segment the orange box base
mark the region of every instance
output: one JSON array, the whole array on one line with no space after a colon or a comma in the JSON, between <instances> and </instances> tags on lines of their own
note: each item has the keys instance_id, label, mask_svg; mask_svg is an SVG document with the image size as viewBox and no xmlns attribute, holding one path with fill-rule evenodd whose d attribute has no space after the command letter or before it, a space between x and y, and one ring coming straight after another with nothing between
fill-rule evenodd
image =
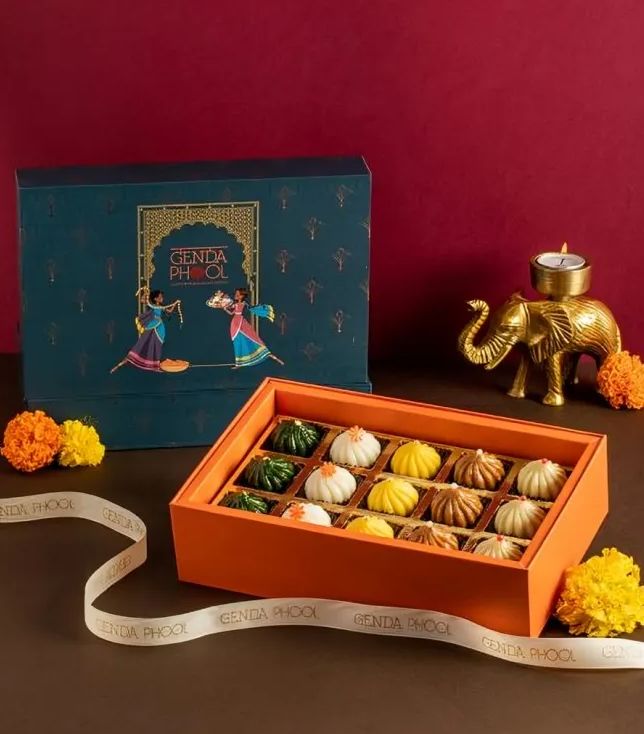
<instances>
[{"instance_id":1,"label":"orange box base","mask_svg":"<svg viewBox=\"0 0 644 734\"><path fill-rule=\"evenodd\" d=\"M269 378L260 386L171 502L170 508L179 579L183 581L264 597L311 597L432 610L457 615L503 633L538 636L550 615L566 568L581 560L608 511L607 448L606 436L493 416ZM517 561L496 560L466 552L350 533L340 528L309 525L272 516L249 513L211 503L277 415L290 415L307 421L349 426L358 422L369 431L406 437L529 459L546 457L573 470L522 557Z\"/></svg>"}]
</instances>

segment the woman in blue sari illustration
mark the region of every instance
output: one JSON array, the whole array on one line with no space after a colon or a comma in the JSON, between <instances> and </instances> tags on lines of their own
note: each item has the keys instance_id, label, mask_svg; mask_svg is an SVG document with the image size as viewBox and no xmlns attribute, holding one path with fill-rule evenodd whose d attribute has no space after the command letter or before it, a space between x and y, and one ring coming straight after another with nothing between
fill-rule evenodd
<instances>
[{"instance_id":1,"label":"woman in blue sari illustration","mask_svg":"<svg viewBox=\"0 0 644 734\"><path fill-rule=\"evenodd\" d=\"M263 305L249 306L247 302L248 294L247 290L243 288L237 288L234 294L234 301L219 291L207 302L210 307L222 309L232 316L230 327L230 334L233 345L235 360L233 369L256 365L269 358L284 366L284 362L270 351L249 322L244 316L245 311L252 315L267 319L272 322L274 318L274 308L269 305Z\"/></svg>"},{"instance_id":2,"label":"woman in blue sari illustration","mask_svg":"<svg viewBox=\"0 0 644 734\"><path fill-rule=\"evenodd\" d=\"M137 295L142 294L147 306L147 310L135 318L135 322L139 337L136 343L130 350L124 359L111 369L111 374L128 363L140 369L150 371L161 371L161 356L166 333L165 325L163 319L164 314L172 314L177 308L181 317L180 300L166 306L163 305L164 293L159 290L152 290L146 298L146 289L142 289Z\"/></svg>"}]
</instances>

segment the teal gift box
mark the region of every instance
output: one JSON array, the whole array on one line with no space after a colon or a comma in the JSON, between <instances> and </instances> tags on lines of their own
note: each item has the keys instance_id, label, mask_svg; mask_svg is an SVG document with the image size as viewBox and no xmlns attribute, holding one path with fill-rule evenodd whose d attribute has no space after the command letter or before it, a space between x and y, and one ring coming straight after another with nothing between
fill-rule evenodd
<instances>
[{"instance_id":1,"label":"teal gift box","mask_svg":"<svg viewBox=\"0 0 644 734\"><path fill-rule=\"evenodd\" d=\"M371 174L362 158L307 159L25 170L17 172L22 300L21 330L25 400L29 409L42 409L56 419L82 418L95 424L109 448L135 448L210 444L264 378L271 376L370 391L367 368Z\"/></svg>"}]
</instances>

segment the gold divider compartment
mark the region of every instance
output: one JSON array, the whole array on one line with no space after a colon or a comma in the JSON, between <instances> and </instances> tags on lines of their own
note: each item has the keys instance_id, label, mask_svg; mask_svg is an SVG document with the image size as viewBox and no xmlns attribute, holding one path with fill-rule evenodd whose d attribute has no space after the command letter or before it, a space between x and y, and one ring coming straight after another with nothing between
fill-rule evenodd
<instances>
[{"instance_id":1,"label":"gold divider compartment","mask_svg":"<svg viewBox=\"0 0 644 734\"><path fill-rule=\"evenodd\" d=\"M391 458L398 447L414 438L373 432L383 448L373 467L367 468L340 464L356 477L358 484L355 492L345 504L339 504L310 500L304 495L304 484L311 473L329 458L330 447L335 437L349 427L310 421L324 432L321 440L309 458L273 451L270 445L270 436L279 423L285 420L301 420L294 416L279 415L273 419L225 484L211 498L210 503L219 504L228 494L245 491L258 496L270 503L269 515L280 517L291 502L306 502L320 506L330 514L333 527L344 528L352 519L362 516L374 516L382 518L393 527L396 539L407 542L411 531L425 523L435 493L451 486L454 467L460 456L473 450L429 441L422 442L435 448L441 456L442 464L433 480L425 480L396 474L389 470ZM485 503L484 510L472 528L462 528L436 523L436 525L458 536L460 551L472 552L479 541L496 535L492 525L494 516L501 503L520 497L515 487L518 473L529 460L500 454L494 454L506 465L506 474L497 487L491 491L464 487L476 493ZM411 514L407 517L372 511L366 507L366 498L374 484L386 478L404 479L420 490L421 498ZM296 476L282 494L245 486L241 477L250 459L263 456L277 456L291 461L299 468ZM524 550L531 540L507 536ZM554 502L533 500L547 512ZM564 467L568 476L572 470L568 467Z\"/></svg>"}]
</instances>

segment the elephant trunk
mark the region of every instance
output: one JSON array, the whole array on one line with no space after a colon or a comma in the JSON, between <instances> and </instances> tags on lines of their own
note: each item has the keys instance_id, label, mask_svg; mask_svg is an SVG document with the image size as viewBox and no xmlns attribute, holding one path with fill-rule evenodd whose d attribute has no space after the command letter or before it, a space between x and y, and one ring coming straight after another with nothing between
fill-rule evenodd
<instances>
[{"instance_id":1,"label":"elephant trunk","mask_svg":"<svg viewBox=\"0 0 644 734\"><path fill-rule=\"evenodd\" d=\"M474 340L483 325L489 317L489 307L485 301L477 300L468 302L469 308L474 311L474 315L459 336L458 343L459 350L471 363L479 365L485 365L489 368L497 365L509 350L510 346L500 337L489 332L479 345L474 345Z\"/></svg>"}]
</instances>

